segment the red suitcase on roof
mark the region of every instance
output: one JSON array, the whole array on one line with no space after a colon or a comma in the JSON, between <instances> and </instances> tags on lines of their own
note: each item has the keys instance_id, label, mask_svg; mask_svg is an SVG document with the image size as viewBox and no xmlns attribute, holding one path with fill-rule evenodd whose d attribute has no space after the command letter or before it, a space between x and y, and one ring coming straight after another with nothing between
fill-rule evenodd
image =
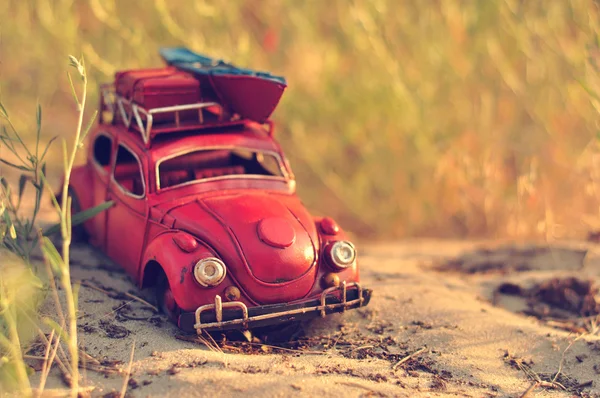
<instances>
[{"instance_id":1,"label":"red suitcase on roof","mask_svg":"<svg viewBox=\"0 0 600 398\"><path fill-rule=\"evenodd\" d=\"M159 69L133 70L117 72L115 76L115 88L117 93L146 109L153 109L201 102L202 98L199 81L189 74L172 68L161 68ZM171 121L175 118L173 113L159 113L154 116L155 121L160 122ZM181 112L180 117L185 119L197 117L197 112Z\"/></svg>"}]
</instances>

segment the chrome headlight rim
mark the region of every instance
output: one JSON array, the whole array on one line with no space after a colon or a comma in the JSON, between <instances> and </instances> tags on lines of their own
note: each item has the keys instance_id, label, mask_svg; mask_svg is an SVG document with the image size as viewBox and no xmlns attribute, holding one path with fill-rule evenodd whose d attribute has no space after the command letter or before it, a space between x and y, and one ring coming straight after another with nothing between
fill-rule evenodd
<instances>
[{"instance_id":1,"label":"chrome headlight rim","mask_svg":"<svg viewBox=\"0 0 600 398\"><path fill-rule=\"evenodd\" d=\"M346 269L352 266L356 261L357 255L355 246L350 241L336 241L330 244L328 252L330 261L336 268L341 269Z\"/></svg>"},{"instance_id":2,"label":"chrome headlight rim","mask_svg":"<svg viewBox=\"0 0 600 398\"><path fill-rule=\"evenodd\" d=\"M218 258L214 257L200 259L194 266L193 273L195 281L200 285L208 288L218 286L225 278L227 271L224 262Z\"/></svg>"}]
</instances>

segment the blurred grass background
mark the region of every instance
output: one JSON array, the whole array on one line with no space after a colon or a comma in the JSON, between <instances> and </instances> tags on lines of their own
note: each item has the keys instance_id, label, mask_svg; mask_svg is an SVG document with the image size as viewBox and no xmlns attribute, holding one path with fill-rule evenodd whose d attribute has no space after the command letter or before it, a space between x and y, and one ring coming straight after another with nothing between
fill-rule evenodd
<instances>
[{"instance_id":1,"label":"blurred grass background","mask_svg":"<svg viewBox=\"0 0 600 398\"><path fill-rule=\"evenodd\" d=\"M73 134L75 112L65 76L67 53L84 55L92 83L110 82L116 69L161 66L157 51L160 46L181 45L245 66L287 76L289 87L273 117L280 127L277 134L296 173L300 195L314 213L333 215L346 229L366 238L387 238L401 236L575 238L600 227L600 151L598 145L598 69L600 14L597 3L591 0L522 1L516 0L444 0L432 1L364 0L230 0L226 2L186 0L0 0L0 95L19 127L34 132L36 101L44 108L44 135ZM59 145L54 146L55 161L48 169L60 175Z\"/></svg>"}]
</instances>

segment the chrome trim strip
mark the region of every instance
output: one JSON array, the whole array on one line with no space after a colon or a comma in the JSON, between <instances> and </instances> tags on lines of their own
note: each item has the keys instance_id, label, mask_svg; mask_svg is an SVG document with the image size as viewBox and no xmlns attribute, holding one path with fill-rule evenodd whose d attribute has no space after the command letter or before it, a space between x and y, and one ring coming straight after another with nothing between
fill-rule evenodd
<instances>
[{"instance_id":1,"label":"chrome trim strip","mask_svg":"<svg viewBox=\"0 0 600 398\"><path fill-rule=\"evenodd\" d=\"M115 183L115 184L124 195L131 197L135 199L143 199L146 195L146 185L144 176L143 171L143 166L139 157L128 145L121 142L119 142L119 146L122 146L130 152L135 158L138 164L144 193L141 195L136 195L128 191L116 181L114 174L116 167L116 163L118 152L118 146L117 149L113 163L111 177L111 181Z\"/></svg>"},{"instance_id":2,"label":"chrome trim strip","mask_svg":"<svg viewBox=\"0 0 600 398\"><path fill-rule=\"evenodd\" d=\"M242 319L238 319L236 323L241 323L246 326L249 319L247 306L243 303L238 301L223 303L221 298L218 294L215 297L215 304L208 304L200 307L195 311L196 323L194 326L198 331L199 334L202 329L214 324L229 324L231 321L222 322L222 314L223 308L240 308L242 311ZM201 324L200 317L201 313L206 311L213 310L214 308L217 321L216 323L205 324Z\"/></svg>"},{"instance_id":3,"label":"chrome trim strip","mask_svg":"<svg viewBox=\"0 0 600 398\"><path fill-rule=\"evenodd\" d=\"M342 307L344 312L350 306L358 303L360 307L364 301L362 294L363 289L358 282L347 283L344 281L340 287L332 287L324 290L321 294L319 306L299 308L291 310L253 316L249 318L247 306L243 303L238 301L222 303L220 295L215 295L215 303L204 305L198 308L195 313L195 322L194 327L199 335L205 329L210 328L241 324L246 328L249 322L269 319L287 315L302 314L313 311L320 311L322 317L325 317L327 309L333 309ZM241 308L243 313L241 318L225 321L222 320L222 313L224 308L233 308L236 307ZM216 316L217 322L205 323L201 323L201 313L214 309ZM327 297L338 290L342 292L342 302L333 304L326 304ZM358 294L358 298L347 302L347 289L356 287Z\"/></svg>"},{"instance_id":4,"label":"chrome trim strip","mask_svg":"<svg viewBox=\"0 0 600 398\"><path fill-rule=\"evenodd\" d=\"M145 128L140 115L139 108L136 104L132 104L132 114L136 121L139 130L143 140L144 144L148 144L150 132L153 124L153 119L151 115L145 114L147 123Z\"/></svg>"},{"instance_id":5,"label":"chrome trim strip","mask_svg":"<svg viewBox=\"0 0 600 398\"><path fill-rule=\"evenodd\" d=\"M117 98L117 104L121 117L123 120L123 124L128 128L130 127L132 119L131 118L131 114L128 114L126 110L125 109L125 100Z\"/></svg>"},{"instance_id":6,"label":"chrome trim strip","mask_svg":"<svg viewBox=\"0 0 600 398\"><path fill-rule=\"evenodd\" d=\"M151 114L163 113L168 112L176 112L188 110L192 110L201 109L212 106L217 106L222 109L221 105L215 102L202 102L204 103L199 103L180 105L171 106L167 107L155 108L150 109L149 112Z\"/></svg>"},{"instance_id":7,"label":"chrome trim strip","mask_svg":"<svg viewBox=\"0 0 600 398\"><path fill-rule=\"evenodd\" d=\"M277 152L269 150L264 150L260 149L261 152L273 155L277 160L280 171L283 175L283 177L274 176L250 175L236 175L212 177L204 179L188 181L188 182L165 188L163 190L190 185L194 184L226 179L268 179L280 181L286 181L290 180L289 175L283 164L282 158ZM200 149L196 148L184 151L182 151L163 157L156 161L155 168L156 190L157 193L161 192L159 167L163 162L180 156L184 156L191 153L203 151L223 149L243 149L253 151L259 151L259 149L235 146L207 146Z\"/></svg>"},{"instance_id":8,"label":"chrome trim strip","mask_svg":"<svg viewBox=\"0 0 600 398\"><path fill-rule=\"evenodd\" d=\"M187 182L164 188L161 188L157 193L165 192L183 187L194 185L202 183L212 182L222 180L241 180L245 179L256 180L268 180L284 182L289 181L282 177L271 176L255 175L226 175L224 176L212 177L199 180L192 180Z\"/></svg>"},{"instance_id":9,"label":"chrome trim strip","mask_svg":"<svg viewBox=\"0 0 600 398\"><path fill-rule=\"evenodd\" d=\"M179 112L190 110L198 110L198 121L200 125L204 123L202 109L214 106L221 108L221 116L224 112L223 108L219 103L213 102L201 102L192 104L178 105L166 107L147 109L123 97L117 93L113 85L102 85L100 88L102 103L108 108L112 110L114 119L115 103L125 126L129 129L134 118L137 126L137 129L141 136L144 144L148 144L153 126L154 119L154 115L162 113L175 113L176 127L180 127L180 117Z\"/></svg>"}]
</instances>

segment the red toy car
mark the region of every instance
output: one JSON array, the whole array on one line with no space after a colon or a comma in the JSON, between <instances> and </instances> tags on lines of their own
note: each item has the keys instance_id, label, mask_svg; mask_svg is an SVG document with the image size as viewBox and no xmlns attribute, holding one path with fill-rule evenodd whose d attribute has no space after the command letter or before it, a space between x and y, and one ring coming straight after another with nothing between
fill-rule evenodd
<instances>
[{"instance_id":1,"label":"red toy car","mask_svg":"<svg viewBox=\"0 0 600 398\"><path fill-rule=\"evenodd\" d=\"M285 87L285 80L268 74L239 69L181 49L168 49L165 58L171 66L161 69L127 71L117 73L114 85L102 87L101 115L98 126L91 132L87 163L73 171L70 188L75 213L112 199L114 205L83 224L81 233L123 267L141 287L156 287L159 306L183 329L190 331L242 329L279 325L368 305L372 292L360 286L355 247L331 218L312 218L295 193L294 176L273 134L273 125L268 119ZM168 56L182 54L193 59L178 63ZM211 61L203 64L192 56ZM206 69L196 73L193 68Z\"/></svg>"}]
</instances>

